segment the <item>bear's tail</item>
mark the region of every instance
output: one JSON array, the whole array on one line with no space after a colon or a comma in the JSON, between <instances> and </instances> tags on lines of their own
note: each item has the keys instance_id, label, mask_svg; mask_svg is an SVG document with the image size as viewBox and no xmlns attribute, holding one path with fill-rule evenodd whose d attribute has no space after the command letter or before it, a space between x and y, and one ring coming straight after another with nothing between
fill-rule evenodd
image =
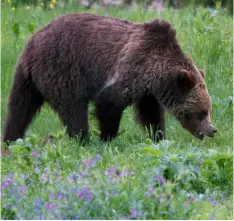
<instances>
[{"instance_id":1,"label":"bear's tail","mask_svg":"<svg viewBox=\"0 0 234 221\"><path fill-rule=\"evenodd\" d=\"M3 141L7 143L23 137L26 129L29 124L32 120L36 113L42 105L44 101L42 94L38 91L33 83L30 72L26 64L21 59L18 63L15 74L13 86L11 92L8 103L8 111L6 121L4 127L3 137Z\"/></svg>"}]
</instances>

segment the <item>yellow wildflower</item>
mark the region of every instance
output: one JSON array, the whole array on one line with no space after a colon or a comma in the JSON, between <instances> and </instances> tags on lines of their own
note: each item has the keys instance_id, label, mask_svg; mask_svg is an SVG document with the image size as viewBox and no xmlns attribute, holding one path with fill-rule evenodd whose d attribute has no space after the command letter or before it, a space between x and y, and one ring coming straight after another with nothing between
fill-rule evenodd
<instances>
[{"instance_id":1,"label":"yellow wildflower","mask_svg":"<svg viewBox=\"0 0 234 221\"><path fill-rule=\"evenodd\" d=\"M12 7L12 10L13 12L17 10L16 9L15 7Z\"/></svg>"},{"instance_id":2,"label":"yellow wildflower","mask_svg":"<svg viewBox=\"0 0 234 221\"><path fill-rule=\"evenodd\" d=\"M50 1L54 4L56 4L58 2L55 0Z\"/></svg>"},{"instance_id":3,"label":"yellow wildflower","mask_svg":"<svg viewBox=\"0 0 234 221\"><path fill-rule=\"evenodd\" d=\"M30 11L28 10L30 10L30 6L26 6L26 10Z\"/></svg>"},{"instance_id":4,"label":"yellow wildflower","mask_svg":"<svg viewBox=\"0 0 234 221\"><path fill-rule=\"evenodd\" d=\"M52 9L54 9L54 4L52 3L50 3L49 7Z\"/></svg>"},{"instance_id":5,"label":"yellow wildflower","mask_svg":"<svg viewBox=\"0 0 234 221\"><path fill-rule=\"evenodd\" d=\"M9 5L12 1L13 0L8 0Z\"/></svg>"}]
</instances>

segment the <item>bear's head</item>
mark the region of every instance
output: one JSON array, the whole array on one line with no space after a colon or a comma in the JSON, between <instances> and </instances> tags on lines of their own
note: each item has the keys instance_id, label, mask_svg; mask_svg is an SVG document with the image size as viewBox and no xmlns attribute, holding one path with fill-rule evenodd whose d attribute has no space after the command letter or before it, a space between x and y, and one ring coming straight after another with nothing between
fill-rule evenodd
<instances>
[{"instance_id":1,"label":"bear's head","mask_svg":"<svg viewBox=\"0 0 234 221\"><path fill-rule=\"evenodd\" d=\"M167 76L170 80L164 83L164 93L165 97L161 96L161 100L164 105L175 117L182 125L182 126L192 134L202 140L206 136L213 137L217 131L215 127L211 124L211 101L204 79L204 75L203 71L198 69L191 63L190 69L188 65L186 69L182 68L178 68L171 71Z\"/></svg>"},{"instance_id":2,"label":"bear's head","mask_svg":"<svg viewBox=\"0 0 234 221\"><path fill-rule=\"evenodd\" d=\"M186 56L182 51L176 37L176 31L168 22L155 19L151 22L145 24L145 28L144 43L142 47L147 55L147 67L153 67L149 72L149 79L152 80L150 89L160 103L179 120L183 127L196 137L203 139L205 135L208 136L213 137L217 131L211 122L211 100L205 83L203 71L197 68L196 67L191 59ZM141 56L135 56L139 58Z\"/></svg>"}]
</instances>

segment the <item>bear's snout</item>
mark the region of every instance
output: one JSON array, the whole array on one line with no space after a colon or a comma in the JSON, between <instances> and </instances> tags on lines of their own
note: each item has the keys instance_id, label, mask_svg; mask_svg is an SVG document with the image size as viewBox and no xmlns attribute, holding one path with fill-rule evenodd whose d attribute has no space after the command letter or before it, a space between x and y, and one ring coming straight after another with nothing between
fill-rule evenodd
<instances>
[{"instance_id":1,"label":"bear's snout","mask_svg":"<svg viewBox=\"0 0 234 221\"><path fill-rule=\"evenodd\" d=\"M206 124L201 124L201 127L196 131L196 135L199 139L203 139L205 137L203 136L214 137L217 131L217 129L210 123Z\"/></svg>"}]
</instances>

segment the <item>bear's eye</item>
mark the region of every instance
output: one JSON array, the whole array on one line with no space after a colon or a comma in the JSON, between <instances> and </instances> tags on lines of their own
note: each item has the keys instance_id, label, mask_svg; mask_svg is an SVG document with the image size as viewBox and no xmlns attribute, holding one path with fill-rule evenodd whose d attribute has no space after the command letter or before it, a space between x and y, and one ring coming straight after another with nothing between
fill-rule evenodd
<instances>
[{"instance_id":1,"label":"bear's eye","mask_svg":"<svg viewBox=\"0 0 234 221\"><path fill-rule=\"evenodd\" d=\"M185 113L185 118L188 120L192 119L193 115L191 113L187 113L186 115Z\"/></svg>"},{"instance_id":2,"label":"bear's eye","mask_svg":"<svg viewBox=\"0 0 234 221\"><path fill-rule=\"evenodd\" d=\"M198 117L201 121L202 120L207 116L208 112L207 111L203 111L198 113Z\"/></svg>"}]
</instances>

